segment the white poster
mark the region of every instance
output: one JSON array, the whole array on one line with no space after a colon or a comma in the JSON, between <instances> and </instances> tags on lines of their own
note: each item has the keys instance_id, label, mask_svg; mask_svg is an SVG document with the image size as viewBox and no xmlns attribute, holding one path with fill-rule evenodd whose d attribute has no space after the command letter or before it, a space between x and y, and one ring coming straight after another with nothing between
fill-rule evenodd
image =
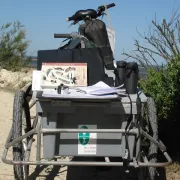
<instances>
[{"instance_id":1,"label":"white poster","mask_svg":"<svg viewBox=\"0 0 180 180\"><path fill-rule=\"evenodd\" d=\"M34 70L33 72L32 79L32 91L40 91L41 89L41 71Z\"/></svg>"}]
</instances>

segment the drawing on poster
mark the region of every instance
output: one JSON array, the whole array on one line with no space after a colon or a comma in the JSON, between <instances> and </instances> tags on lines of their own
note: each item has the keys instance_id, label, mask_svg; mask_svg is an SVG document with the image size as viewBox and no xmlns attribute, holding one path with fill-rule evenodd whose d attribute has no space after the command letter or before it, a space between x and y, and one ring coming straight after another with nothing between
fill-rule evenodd
<instances>
[{"instance_id":1,"label":"drawing on poster","mask_svg":"<svg viewBox=\"0 0 180 180\"><path fill-rule=\"evenodd\" d=\"M44 63L42 64L41 75L41 87L56 87L62 84L70 86L87 86L87 64L85 63Z\"/></svg>"}]
</instances>

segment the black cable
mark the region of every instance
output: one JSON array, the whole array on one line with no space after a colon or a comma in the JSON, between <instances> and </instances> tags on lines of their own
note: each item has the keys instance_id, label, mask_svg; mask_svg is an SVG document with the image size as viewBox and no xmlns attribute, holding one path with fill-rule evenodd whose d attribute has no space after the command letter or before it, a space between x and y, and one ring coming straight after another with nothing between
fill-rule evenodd
<instances>
[{"instance_id":1,"label":"black cable","mask_svg":"<svg viewBox=\"0 0 180 180\"><path fill-rule=\"evenodd\" d=\"M140 138L140 125L139 127L138 122L140 122L141 114L141 110L137 118L137 122L138 128L137 126L138 130L138 136L135 137L135 140L133 152L133 157L135 157L137 156L135 155L140 153L140 148L138 153L135 151L138 149L135 148L139 138ZM142 103L138 93L138 90L137 93L137 99L139 100L140 104L140 110L142 107Z\"/></svg>"},{"instance_id":2,"label":"black cable","mask_svg":"<svg viewBox=\"0 0 180 180\"><path fill-rule=\"evenodd\" d=\"M132 100L129 93L127 89L126 88L126 92L128 97L130 101L130 113L127 119L127 124L125 128L125 149L128 150L129 150L129 147L127 135L127 129L130 124L132 120ZM122 83L123 83L120 79L118 74L116 69L114 72L114 73L118 81L119 85ZM124 159L123 157L123 163L126 168L127 166L129 156L129 152L128 155L127 159Z\"/></svg>"},{"instance_id":3,"label":"black cable","mask_svg":"<svg viewBox=\"0 0 180 180\"><path fill-rule=\"evenodd\" d=\"M131 122L133 117L132 114L132 100L130 96L128 91L127 90L126 88L126 92L130 101L130 113L127 119L127 124L125 128L125 142L126 140L125 145L125 150L128 150L129 151L128 137L127 134L128 126L129 126ZM128 163L129 156L129 152L128 155L127 159L124 159L124 163L123 161L125 167L127 167Z\"/></svg>"}]
</instances>

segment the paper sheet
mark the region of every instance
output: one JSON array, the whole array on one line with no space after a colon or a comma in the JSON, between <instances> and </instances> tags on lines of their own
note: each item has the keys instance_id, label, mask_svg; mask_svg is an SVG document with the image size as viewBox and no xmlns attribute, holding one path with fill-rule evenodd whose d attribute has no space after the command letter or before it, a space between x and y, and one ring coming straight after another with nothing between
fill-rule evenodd
<instances>
[{"instance_id":1,"label":"paper sheet","mask_svg":"<svg viewBox=\"0 0 180 180\"><path fill-rule=\"evenodd\" d=\"M104 82L101 81L95 84L95 85L84 87L80 87L76 88L78 89L85 92L86 93L92 95L104 95L116 93L124 94L125 93L125 89L121 89L120 90L121 86L117 87L111 87L104 83Z\"/></svg>"},{"instance_id":2,"label":"paper sheet","mask_svg":"<svg viewBox=\"0 0 180 180\"><path fill-rule=\"evenodd\" d=\"M33 72L32 81L32 91L40 91L41 89L41 71L34 70Z\"/></svg>"}]
</instances>

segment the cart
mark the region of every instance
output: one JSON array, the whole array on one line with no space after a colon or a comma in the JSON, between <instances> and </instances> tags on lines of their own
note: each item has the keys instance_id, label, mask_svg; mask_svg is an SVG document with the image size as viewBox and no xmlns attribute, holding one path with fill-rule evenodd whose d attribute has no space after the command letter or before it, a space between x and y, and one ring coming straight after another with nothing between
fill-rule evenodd
<instances>
[{"instance_id":1,"label":"cart","mask_svg":"<svg viewBox=\"0 0 180 180\"><path fill-rule=\"evenodd\" d=\"M173 162L168 154L165 146L158 138L158 126L156 114L156 110L154 100L150 97L146 97L142 91L137 86L137 93L125 96L111 97L93 97L95 98L61 96L57 97L44 97L42 91L33 91L31 82L19 91L15 93L13 109L13 119L12 126L5 144L5 148L2 157L2 161L7 164L13 165L14 169L14 178L20 180L24 180L28 178L29 170L29 165L82 166L124 167L126 169L133 168L137 170L137 179L154 180L157 174L155 168L169 166ZM64 161L58 160L60 156L80 157L84 158L93 157L95 161L74 161L73 158L69 161ZM34 141L33 137L37 135L36 161L30 161L31 148ZM13 160L6 159L9 147L13 147ZM158 162L157 156L160 150L166 160L165 162ZM36 105L36 115L32 120L30 109ZM105 161L97 161L100 156ZM43 148L43 154L41 150ZM60 37L68 36L66 35Z\"/></svg>"},{"instance_id":2,"label":"cart","mask_svg":"<svg viewBox=\"0 0 180 180\"><path fill-rule=\"evenodd\" d=\"M27 179L28 173L29 165L55 165L59 166L63 165L70 166L117 166L134 167L138 169L143 169L143 178L149 174L151 179L155 177L156 167L165 167L173 162L167 153L166 148L158 138L158 131L155 106L154 102L152 98L148 98L139 90L139 98L135 95L131 95L132 105L132 113L133 119L127 131L125 128L127 124L127 118L131 112L131 106L128 98L124 97L120 99L88 99L48 98L42 97L42 92L31 92L31 84L29 87L19 91L15 94L13 112L13 123L6 142L2 159L4 163L14 165L14 174L16 179ZM86 162L68 161L49 161L59 156L88 157L104 157L105 162ZM37 136L36 162L29 161L34 134ZM167 162L157 162L158 147L167 159ZM32 122L30 118L30 108L36 104L37 115ZM88 139L91 134L95 136L94 138L95 142L85 150L84 148L88 143ZM6 156L11 145L13 148L13 160L8 160ZM113 157L120 157L123 161L112 162L109 160ZM41 155L41 135L43 135L43 159ZM28 102L34 96L35 102L29 106ZM85 142L83 142L83 133L85 133Z\"/></svg>"}]
</instances>

